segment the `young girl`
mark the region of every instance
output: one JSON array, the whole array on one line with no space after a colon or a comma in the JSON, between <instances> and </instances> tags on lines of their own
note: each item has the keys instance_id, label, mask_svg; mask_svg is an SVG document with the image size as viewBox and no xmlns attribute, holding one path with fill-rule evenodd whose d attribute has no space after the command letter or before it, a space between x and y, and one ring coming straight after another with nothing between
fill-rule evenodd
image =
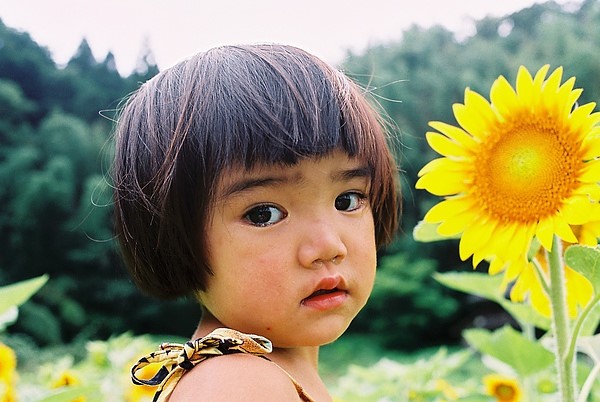
<instances>
[{"instance_id":1,"label":"young girl","mask_svg":"<svg viewBox=\"0 0 600 402\"><path fill-rule=\"evenodd\" d=\"M125 261L136 284L146 293L166 299L193 294L203 307L202 318L190 342L184 345L162 344L160 350L145 357L132 369L135 383L157 385L156 401L328 401L332 400L318 374L318 349L340 337L366 302L374 282L377 248L390 241L396 229L399 207L396 180L397 172L380 118L363 95L363 91L340 72L300 49L280 44L218 47L174 66L143 85L125 104L117 126L117 147L114 174L117 233ZM157 362L162 367L151 380L138 378L139 369Z\"/></svg>"}]
</instances>

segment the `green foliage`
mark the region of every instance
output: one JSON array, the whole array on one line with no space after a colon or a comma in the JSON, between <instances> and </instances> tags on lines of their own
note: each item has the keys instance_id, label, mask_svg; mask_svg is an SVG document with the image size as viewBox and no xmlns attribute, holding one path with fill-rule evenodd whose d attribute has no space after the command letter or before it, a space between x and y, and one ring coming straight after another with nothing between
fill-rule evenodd
<instances>
[{"instance_id":1,"label":"green foliage","mask_svg":"<svg viewBox=\"0 0 600 402\"><path fill-rule=\"evenodd\" d=\"M438 340L437 336L448 324L448 320L457 310L458 304L444 289L433 281L431 276L436 270L435 260L423 259L412 261L402 252L381 257L378 266L378 271L372 295L367 305L359 315L353 325L355 329L376 335L386 347L397 349L404 349L413 347L418 344L423 344L428 341L433 343Z\"/></svg>"},{"instance_id":2,"label":"green foliage","mask_svg":"<svg viewBox=\"0 0 600 402\"><path fill-rule=\"evenodd\" d=\"M4 331L8 325L12 325L18 316L18 307L31 298L33 294L39 290L48 280L47 274L42 276L6 286L0 287L0 332Z\"/></svg>"},{"instance_id":3,"label":"green foliage","mask_svg":"<svg viewBox=\"0 0 600 402\"><path fill-rule=\"evenodd\" d=\"M25 308L11 332L28 331L42 305L55 321L58 343L86 336L104 337L127 330L185 334L191 332L200 312L195 304L185 301L161 304L139 295L123 272L112 235L111 183L107 172L112 157L111 120L122 99L158 72L150 50L145 48L136 71L126 78L119 75L112 53L98 63L85 40L66 66L58 68L47 50L35 43L27 33L19 32L0 23L0 201L3 206L0 212L0 283L8 283L47 273L54 279L33 298L31 308ZM413 191L419 169L436 156L423 139L430 120L453 121L451 104L462 101L465 86L484 94L500 73L512 80L519 64L534 68L543 64L564 65L565 76L577 75L577 86L585 87L581 102L598 101L600 91L600 3L588 0L578 9L566 9L552 2L536 5L504 17L483 19L475 23L477 34L463 39L441 27L407 29L397 40L374 46L359 54L349 52L341 67L377 100L394 123L399 139L398 155L403 171L401 178L404 202L403 227L399 240L383 252L376 286L369 304L350 329L359 333L384 334L384 343L402 349L424 343L447 341L449 323L457 320L467 297L445 291L430 275L437 270L472 268L460 261L454 246L440 243L417 244L405 238L436 200L422 191ZM514 312L522 307L495 298L518 318L531 312ZM599 309L589 314L589 323L600 317ZM156 317L174 317L170 322L157 322ZM43 344L47 338L28 333ZM548 326L540 320L536 325L543 329Z\"/></svg>"},{"instance_id":4,"label":"green foliage","mask_svg":"<svg viewBox=\"0 0 600 402\"><path fill-rule=\"evenodd\" d=\"M565 262L568 266L586 277L590 282L594 289L594 297L586 312L587 316L582 323L581 332L582 336L587 336L592 335L598 331L600 323L600 251L596 246L595 248L578 245L569 246L565 251Z\"/></svg>"},{"instance_id":5,"label":"green foliage","mask_svg":"<svg viewBox=\"0 0 600 402\"><path fill-rule=\"evenodd\" d=\"M117 254L112 231L112 198L108 170L112 157L111 121L98 113L111 114L120 100L157 72L149 50L140 62L139 70L128 77L121 77L116 70L114 57L110 55L101 63L96 62L85 40L67 66L59 69L51 59L47 50L37 45L28 35L9 28L0 22L0 163L0 241L3 245L0 252L0 284L13 282L48 273L54 278L21 310L19 318L9 331L25 333L40 345L70 341L79 337L106 336L128 329L191 332L197 318L189 310L198 313L196 306L181 309L181 319L175 317L176 325L153 323L162 312L158 303L140 295L127 278ZM123 304L137 310L136 314L124 313ZM150 311L156 314L150 322ZM171 303L162 308L172 308Z\"/></svg>"},{"instance_id":6,"label":"green foliage","mask_svg":"<svg viewBox=\"0 0 600 402\"><path fill-rule=\"evenodd\" d=\"M482 353L489 355L507 364L516 370L517 374L522 378L538 373L552 365L554 361L554 355L548 350L538 343L523 336L520 332L516 331L510 327L507 326L493 332L480 329L473 329L465 331L464 336L468 343Z\"/></svg>"},{"instance_id":7,"label":"green foliage","mask_svg":"<svg viewBox=\"0 0 600 402\"><path fill-rule=\"evenodd\" d=\"M565 250L565 262L568 266L582 274L589 280L593 287L596 294L600 293L600 250L596 247L590 247L578 245L573 245Z\"/></svg>"},{"instance_id":8,"label":"green foliage","mask_svg":"<svg viewBox=\"0 0 600 402\"><path fill-rule=\"evenodd\" d=\"M42 276L6 286L0 287L0 315L7 311L11 307L20 305L27 301L34 294L49 280L47 274Z\"/></svg>"},{"instance_id":9,"label":"green foliage","mask_svg":"<svg viewBox=\"0 0 600 402\"><path fill-rule=\"evenodd\" d=\"M491 276L485 273L473 272L448 272L446 273L435 273L433 276L437 281L450 288L469 294L478 296L497 303L507 311L523 326L531 324L540 329L547 330L550 328L550 318L544 317L534 310L529 304L519 303L514 303L507 299L501 291L502 276Z\"/></svg>"},{"instance_id":10,"label":"green foliage","mask_svg":"<svg viewBox=\"0 0 600 402\"><path fill-rule=\"evenodd\" d=\"M462 401L475 400L482 402L489 400L478 391L478 382L476 376L470 377L465 367L473 355L468 351L464 350L450 354L445 348L441 348L433 355L404 363L386 358L370 366L366 367L351 365L347 374L340 378L333 390L334 395L338 396L339 400L372 402L385 401L418 401L429 402L449 400L458 400ZM459 381L455 381L457 372L462 372ZM468 396L476 399L466 399Z\"/></svg>"}]
</instances>

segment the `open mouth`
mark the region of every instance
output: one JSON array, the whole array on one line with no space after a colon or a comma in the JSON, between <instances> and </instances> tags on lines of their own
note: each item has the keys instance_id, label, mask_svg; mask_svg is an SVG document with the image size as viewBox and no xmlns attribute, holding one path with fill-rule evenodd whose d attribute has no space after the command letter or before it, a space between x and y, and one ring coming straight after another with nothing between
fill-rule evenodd
<instances>
[{"instance_id":1,"label":"open mouth","mask_svg":"<svg viewBox=\"0 0 600 402\"><path fill-rule=\"evenodd\" d=\"M331 289L319 289L303 300L301 304L306 307L310 307L319 310L327 310L336 308L342 305L348 296L348 292L342 289L336 287Z\"/></svg>"},{"instance_id":2,"label":"open mouth","mask_svg":"<svg viewBox=\"0 0 600 402\"><path fill-rule=\"evenodd\" d=\"M336 288L330 289L321 289L314 292L308 297L306 298L309 299L323 295L325 295L333 293L340 291L337 287Z\"/></svg>"}]
</instances>

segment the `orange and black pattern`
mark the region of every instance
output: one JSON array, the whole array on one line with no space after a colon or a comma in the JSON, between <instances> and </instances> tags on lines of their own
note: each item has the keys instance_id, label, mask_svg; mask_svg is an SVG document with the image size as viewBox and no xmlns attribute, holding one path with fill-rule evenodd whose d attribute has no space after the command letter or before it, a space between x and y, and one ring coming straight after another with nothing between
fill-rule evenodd
<instances>
[{"instance_id":1,"label":"orange and black pattern","mask_svg":"<svg viewBox=\"0 0 600 402\"><path fill-rule=\"evenodd\" d=\"M183 374L199 363L211 357L236 353L244 353L262 357L272 351L272 345L269 340L261 336L243 333L227 328L219 328L202 338L182 344L172 343L164 343L160 345L160 349L141 358L131 369L132 383L139 385L156 386L157 390L152 402L166 402ZM158 364L162 365L151 379L137 378L136 373L143 368L152 364ZM302 401L309 402L315 402L293 378L286 372L293 383Z\"/></svg>"},{"instance_id":2,"label":"orange and black pattern","mask_svg":"<svg viewBox=\"0 0 600 402\"><path fill-rule=\"evenodd\" d=\"M132 383L139 385L158 386L153 402L162 402L166 400L185 371L189 370L199 363L211 357L216 356L235 353L245 353L260 356L272 352L272 346L269 340L261 336L244 334L234 330L225 328L219 328L202 338L182 344L170 343L164 343L160 345L160 349L141 358L131 369ZM135 375L140 369L152 364L163 364L151 379L140 379Z\"/></svg>"}]
</instances>

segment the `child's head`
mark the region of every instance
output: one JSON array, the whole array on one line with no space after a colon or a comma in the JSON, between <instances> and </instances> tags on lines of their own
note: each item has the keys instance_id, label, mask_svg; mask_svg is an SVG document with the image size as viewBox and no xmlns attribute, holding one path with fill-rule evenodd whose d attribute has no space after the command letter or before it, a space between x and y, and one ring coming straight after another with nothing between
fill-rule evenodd
<instances>
[{"instance_id":1,"label":"child's head","mask_svg":"<svg viewBox=\"0 0 600 402\"><path fill-rule=\"evenodd\" d=\"M375 223L375 237L378 247L390 241L396 229L399 207L396 180L397 171L387 144L385 131L378 115L364 97L361 89L342 74L310 54L294 47L278 45L222 46L198 55L163 72L145 84L131 96L122 110L117 129L117 149L113 172L117 233L126 263L138 287L157 297L174 298L204 289L206 278L210 274L203 235L214 204L214 193L220 179L232 169L247 169L260 165L292 165L303 159L324 156L339 148L350 156L364 160L371 170L370 201Z\"/></svg>"}]
</instances>

